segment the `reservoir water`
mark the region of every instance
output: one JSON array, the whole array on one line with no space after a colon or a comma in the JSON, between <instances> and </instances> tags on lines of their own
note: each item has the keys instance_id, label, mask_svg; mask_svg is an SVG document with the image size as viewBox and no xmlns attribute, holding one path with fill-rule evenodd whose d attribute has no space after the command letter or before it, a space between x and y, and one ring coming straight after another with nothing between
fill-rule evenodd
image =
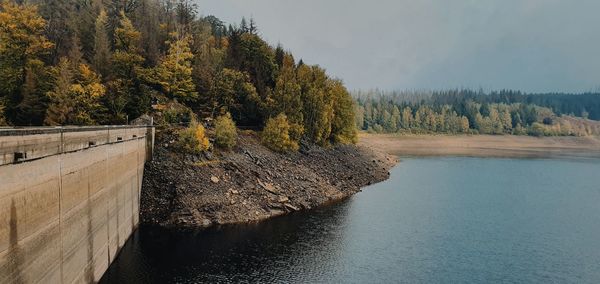
<instances>
[{"instance_id":1,"label":"reservoir water","mask_svg":"<svg viewBox=\"0 0 600 284\"><path fill-rule=\"evenodd\" d=\"M600 283L600 160L532 160L453 158L433 158L429 159L405 159L393 169L390 180L372 186L351 198L334 205L278 218L255 225L233 226L194 232L141 227L128 242L103 279L103 283L229 283L233 282L302 283Z\"/></svg>"}]
</instances>

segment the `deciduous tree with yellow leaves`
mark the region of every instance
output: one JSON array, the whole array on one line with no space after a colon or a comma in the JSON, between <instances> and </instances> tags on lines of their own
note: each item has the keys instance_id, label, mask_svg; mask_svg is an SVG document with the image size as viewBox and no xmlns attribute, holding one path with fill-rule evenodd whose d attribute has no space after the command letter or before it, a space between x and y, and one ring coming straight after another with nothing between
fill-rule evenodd
<instances>
[{"instance_id":1,"label":"deciduous tree with yellow leaves","mask_svg":"<svg viewBox=\"0 0 600 284\"><path fill-rule=\"evenodd\" d=\"M94 125L101 109L101 100L105 93L105 87L101 84L99 76L89 68L86 64L81 63L73 65L67 58L62 58L58 65L52 68L55 80L53 90L47 93L50 101L47 112L45 123L49 125Z\"/></svg>"},{"instance_id":2,"label":"deciduous tree with yellow leaves","mask_svg":"<svg viewBox=\"0 0 600 284\"><path fill-rule=\"evenodd\" d=\"M38 14L36 6L25 4L20 5L10 1L0 1L0 100L6 100L6 115L14 124L30 124L35 123L28 114L28 110L43 108L43 95L38 92L23 92L24 84L35 85L39 84L36 72L45 67L40 57L49 51L54 45L44 36L44 29L47 22ZM26 94L34 97L25 98Z\"/></svg>"},{"instance_id":3,"label":"deciduous tree with yellow leaves","mask_svg":"<svg viewBox=\"0 0 600 284\"><path fill-rule=\"evenodd\" d=\"M181 36L176 33L172 33L172 40L167 42L169 48L167 53L161 62L155 69L154 76L154 80L161 86L164 93L171 98L176 98L184 102L193 102L198 96L192 77L192 60L194 56L191 51L190 46L191 37L187 36Z\"/></svg>"}]
</instances>

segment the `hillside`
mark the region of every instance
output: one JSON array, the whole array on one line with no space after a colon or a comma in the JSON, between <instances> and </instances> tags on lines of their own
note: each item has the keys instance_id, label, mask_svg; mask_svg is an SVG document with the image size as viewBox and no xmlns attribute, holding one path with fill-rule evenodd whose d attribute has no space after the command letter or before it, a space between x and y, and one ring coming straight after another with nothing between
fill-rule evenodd
<instances>
[{"instance_id":1,"label":"hillside","mask_svg":"<svg viewBox=\"0 0 600 284\"><path fill-rule=\"evenodd\" d=\"M243 132L238 136L237 145L231 152L207 152L197 155L182 154L175 146L176 135L173 129L158 131L154 160L146 165L142 190L141 205L141 219L144 224L185 227L199 227L256 221L300 210L308 209L345 198L359 191L361 187L387 179L389 175L388 171L396 162L394 158L380 154L367 148L348 145L341 145L330 148L302 145L299 152L284 154L276 153L261 145L257 136L252 132Z\"/></svg>"},{"instance_id":2,"label":"hillside","mask_svg":"<svg viewBox=\"0 0 600 284\"><path fill-rule=\"evenodd\" d=\"M317 65L310 65L295 57L280 44L273 46L262 38L257 24L253 19L227 24L214 16L201 16L195 3L189 0L83 1L60 1L38 0L34 1L0 1L0 126L79 125L97 125L124 124L145 114L155 114L174 102L184 106L176 113L169 113L165 123L177 125L186 124L191 121L230 115L237 125L261 130L270 119L284 114L293 132L292 143L296 143L302 138L323 146L335 143L351 143L355 141L353 102L342 81L329 76L325 69Z\"/></svg>"}]
</instances>

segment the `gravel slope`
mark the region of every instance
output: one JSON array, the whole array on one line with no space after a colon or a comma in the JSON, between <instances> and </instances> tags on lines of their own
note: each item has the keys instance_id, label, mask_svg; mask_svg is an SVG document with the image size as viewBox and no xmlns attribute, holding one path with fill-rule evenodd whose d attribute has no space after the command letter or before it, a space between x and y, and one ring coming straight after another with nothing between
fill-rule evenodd
<instances>
[{"instance_id":1,"label":"gravel slope","mask_svg":"<svg viewBox=\"0 0 600 284\"><path fill-rule=\"evenodd\" d=\"M141 223L172 227L205 227L216 225L252 222L261 220L295 211L308 209L342 199L360 191L361 187L388 179L389 170L396 162L395 158L371 150L365 147L345 145L328 148L303 145L298 153L278 154L261 145L255 134L245 132L238 137L238 145L231 152L211 153L199 155L181 154L174 145L175 136L170 129L157 132L157 142L153 161L148 162L145 168L141 200Z\"/></svg>"}]
</instances>

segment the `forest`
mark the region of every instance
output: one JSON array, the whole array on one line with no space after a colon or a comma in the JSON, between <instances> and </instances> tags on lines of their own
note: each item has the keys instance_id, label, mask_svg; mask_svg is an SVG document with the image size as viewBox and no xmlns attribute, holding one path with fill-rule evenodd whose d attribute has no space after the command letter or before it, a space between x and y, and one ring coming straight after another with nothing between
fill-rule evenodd
<instances>
[{"instance_id":1,"label":"forest","mask_svg":"<svg viewBox=\"0 0 600 284\"><path fill-rule=\"evenodd\" d=\"M298 60L280 45L273 46L262 39L255 20L242 19L239 24L226 24L214 16L201 16L192 0L47 0L13 1L1 0L0 5L0 126L125 124L144 114L161 114L164 123L180 124L208 118L226 117L234 121L235 125L261 129L270 121L281 129L289 129L285 134L296 143L300 138L321 145L355 142L356 136L353 99L341 81L330 77L323 68Z\"/></svg>"},{"instance_id":2,"label":"forest","mask_svg":"<svg viewBox=\"0 0 600 284\"><path fill-rule=\"evenodd\" d=\"M600 120L600 93L570 94L527 94L517 91L506 90L490 92L466 90L388 92L379 90L352 92L356 102L356 124L359 129L377 133L444 133L455 134L459 133L470 134L505 134L543 136L583 136L600 134L600 125L596 120Z\"/></svg>"}]
</instances>

